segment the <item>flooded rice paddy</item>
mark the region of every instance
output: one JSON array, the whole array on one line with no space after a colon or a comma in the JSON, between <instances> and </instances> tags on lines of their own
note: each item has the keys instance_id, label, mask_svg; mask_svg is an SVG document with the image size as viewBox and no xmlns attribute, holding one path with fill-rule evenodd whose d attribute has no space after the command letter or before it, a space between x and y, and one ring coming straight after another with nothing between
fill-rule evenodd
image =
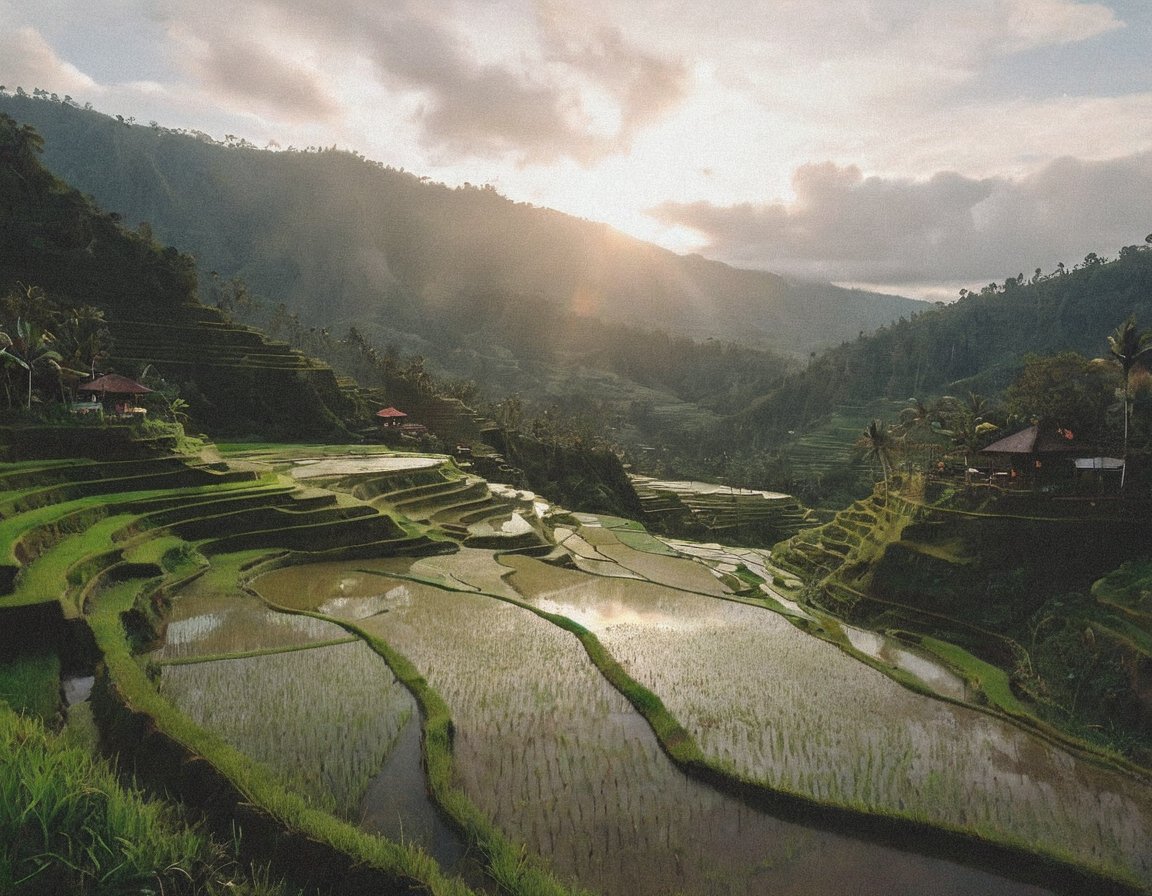
<instances>
[{"instance_id":1,"label":"flooded rice paddy","mask_svg":"<svg viewBox=\"0 0 1152 896\"><path fill-rule=\"evenodd\" d=\"M456 587L508 592L499 567L480 551L456 556L376 563L376 574L361 574L339 564L278 570L257 580L256 588L276 603L313 608L356 593L380 610L359 623L413 661L450 707L456 727L456 754L466 794L510 837L545 857L560 876L605 894L801 894L846 891L857 893L1041 893L1045 890L1012 883L973 868L892 849L776 818L685 776L665 757L647 724L595 669L576 638L528 611L483 594L454 591L401 576L427 577Z\"/></svg>"},{"instance_id":2,"label":"flooded rice paddy","mask_svg":"<svg viewBox=\"0 0 1152 896\"><path fill-rule=\"evenodd\" d=\"M404 727L416 712L414 699L367 644L356 642L268 655L163 666L161 692L199 725L220 735L226 742L277 772L284 782L308 796L316 805L357 821L363 794L380 769Z\"/></svg>"},{"instance_id":3,"label":"flooded rice paddy","mask_svg":"<svg viewBox=\"0 0 1152 896\"><path fill-rule=\"evenodd\" d=\"M436 468L445 464L445 458L439 457L380 454L382 455L341 456L299 459L291 469L291 474L294 478L302 480L368 473L406 471L411 471Z\"/></svg>"},{"instance_id":4,"label":"flooded rice paddy","mask_svg":"<svg viewBox=\"0 0 1152 896\"><path fill-rule=\"evenodd\" d=\"M604 894L867 894L1036 894L1050 892L973 867L777 818L686 776L664 755L645 720L601 677L574 636L496 594L569 617L591 630L635 679L659 696L714 763L743 778L824 800L965 829L1081 861L1146 887L1152 886L1152 799L1146 786L1088 764L1009 724L970 709L918 696L769 610L723 599L722 573L741 567L769 578L757 554L696 545L697 563L646 535L586 525L561 535L579 569L561 569L536 560L475 550L439 557L319 564L273 571L254 582L261 595L279 605L355 621L412 661L450 707L456 730L455 755L465 793L507 836L546 858L559 877ZM163 659L163 688L190 715L375 832L417 843L451 862L450 834L427 799L419 769L418 713L385 664L362 643L330 644L345 631L331 623L269 611L255 598L202 595L175 611ZM893 653L891 645L852 631L853 646L929 678L945 671ZM183 664L200 656L312 643L291 653ZM338 782L324 764L343 751ZM274 715L284 720L286 730L263 723ZM316 715L309 704L331 703Z\"/></svg>"},{"instance_id":5,"label":"flooded rice paddy","mask_svg":"<svg viewBox=\"0 0 1152 896\"><path fill-rule=\"evenodd\" d=\"M1152 791L1127 777L1100 769L1007 722L978 711L917 695L823 641L809 636L772 611L638 582L600 578L551 567L527 558L505 558L516 571L509 581L531 602L545 610L572 618L591 630L633 678L655 693L693 736L709 759L742 777L825 801L910 817L944 827L974 829L1005 840L1115 870L1130 879L1152 882Z\"/></svg>"}]
</instances>

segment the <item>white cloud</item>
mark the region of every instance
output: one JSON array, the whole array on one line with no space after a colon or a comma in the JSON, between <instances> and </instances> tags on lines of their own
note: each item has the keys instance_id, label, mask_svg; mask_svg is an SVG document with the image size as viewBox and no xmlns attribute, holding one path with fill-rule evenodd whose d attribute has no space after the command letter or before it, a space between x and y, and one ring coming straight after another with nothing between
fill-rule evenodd
<instances>
[{"instance_id":1,"label":"white cloud","mask_svg":"<svg viewBox=\"0 0 1152 896\"><path fill-rule=\"evenodd\" d=\"M442 161L472 157L543 165L568 156L585 163L626 149L634 133L676 103L684 92L687 70L678 61L635 46L618 30L602 22L569 19L558 29L560 18L541 7L538 15L509 6L504 17L493 14L490 3L429 4L405 0L376 4L339 0L321 5L299 0L269 0L226 11L199 3L173 2L165 7L169 31L189 61L189 71L213 95L235 107L248 103L296 117L329 118L336 103L347 106L361 93L385 94L384 118L413 124L430 158ZM359 87L346 97L337 90L350 66L363 71L366 60L373 85Z\"/></svg>"},{"instance_id":2,"label":"white cloud","mask_svg":"<svg viewBox=\"0 0 1152 896\"><path fill-rule=\"evenodd\" d=\"M181 23L174 23L169 30L172 38L182 49L181 57L185 66L196 78L209 97L226 105L259 111L287 122L331 120L338 114L338 104L325 88L325 75L301 59L263 39L267 37L255 29L230 27L224 24L205 30L193 31Z\"/></svg>"},{"instance_id":3,"label":"white cloud","mask_svg":"<svg viewBox=\"0 0 1152 896\"><path fill-rule=\"evenodd\" d=\"M63 95L84 92L91 93L97 91L97 86L93 80L74 66L61 59L35 28L26 25L9 30L0 27L0 81L10 89L20 86L29 92L37 88Z\"/></svg>"},{"instance_id":4,"label":"white cloud","mask_svg":"<svg viewBox=\"0 0 1152 896\"><path fill-rule=\"evenodd\" d=\"M924 180L866 177L856 168L827 163L800 167L794 175L795 201L719 207L706 202L664 204L652 211L665 225L693 227L706 238L708 253L732 262L798 276L858 282L895 284L969 280L977 283L1063 262L1075 263L1090 251L1112 255L1125 243L1139 242L1152 227L1152 212L1146 200L1152 193L1152 151L1095 163L1062 158L1023 178L971 178L944 171Z\"/></svg>"}]
</instances>

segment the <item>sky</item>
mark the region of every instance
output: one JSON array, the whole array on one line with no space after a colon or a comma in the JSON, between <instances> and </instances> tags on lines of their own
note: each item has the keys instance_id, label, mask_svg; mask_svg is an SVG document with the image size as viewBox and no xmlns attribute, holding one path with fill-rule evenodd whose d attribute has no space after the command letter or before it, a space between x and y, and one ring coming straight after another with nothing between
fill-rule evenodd
<instances>
[{"instance_id":1,"label":"sky","mask_svg":"<svg viewBox=\"0 0 1152 896\"><path fill-rule=\"evenodd\" d=\"M109 114L246 140L260 147L338 146L446 184L490 185L508 197L603 222L678 252L694 252L740 266L943 301L1006 277L1073 266L1091 252L1108 258L1152 233L1152 3L1147 0L692 0L75 0L0 0L0 85L54 92Z\"/></svg>"}]
</instances>

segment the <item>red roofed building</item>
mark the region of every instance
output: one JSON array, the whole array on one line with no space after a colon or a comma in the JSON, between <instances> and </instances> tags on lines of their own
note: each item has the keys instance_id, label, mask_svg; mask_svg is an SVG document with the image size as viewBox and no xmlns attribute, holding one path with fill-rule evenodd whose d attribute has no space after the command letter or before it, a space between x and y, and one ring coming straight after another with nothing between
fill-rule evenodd
<instances>
[{"instance_id":1,"label":"red roofed building","mask_svg":"<svg viewBox=\"0 0 1152 896\"><path fill-rule=\"evenodd\" d=\"M378 411L376 415L382 427L390 428L399 427L404 423L408 416L407 414L393 407L388 407Z\"/></svg>"}]
</instances>

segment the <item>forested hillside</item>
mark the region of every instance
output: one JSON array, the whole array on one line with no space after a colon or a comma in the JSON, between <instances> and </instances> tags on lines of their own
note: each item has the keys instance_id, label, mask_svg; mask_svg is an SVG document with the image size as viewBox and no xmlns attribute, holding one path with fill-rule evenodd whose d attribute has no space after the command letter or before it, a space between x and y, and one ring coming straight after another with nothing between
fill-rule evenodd
<instances>
[{"instance_id":1,"label":"forested hillside","mask_svg":"<svg viewBox=\"0 0 1152 896\"><path fill-rule=\"evenodd\" d=\"M0 243L0 327L8 338L4 385L9 407L17 405L11 377L27 376L27 408L32 411L33 383L46 394L66 398L68 379L83 379L95 366L138 377L147 366L183 389L183 397L197 425L214 433L239 432L315 437L346 434L341 421L350 414L349 396L339 388L332 369L290 350L287 345L267 342L258 332L227 322L217 310L198 304L194 259L143 235L123 230L115 219L43 168L38 157L42 142L36 131L0 114Z\"/></svg>"},{"instance_id":2,"label":"forested hillside","mask_svg":"<svg viewBox=\"0 0 1152 896\"><path fill-rule=\"evenodd\" d=\"M768 436L803 427L841 404L863 404L882 398L905 400L952 393L962 395L970 391L993 394L1007 386L1023 368L1025 356L1075 351L1091 359L1107 355L1106 337L1132 313L1143 326L1152 321L1152 252L1148 246L1128 246L1111 262L1093 254L1072 268L1008 279L1003 285L990 285L979 292L967 292L953 305L935 306L823 354L803 371L785 379L780 387L738 416L737 426Z\"/></svg>"},{"instance_id":3,"label":"forested hillside","mask_svg":"<svg viewBox=\"0 0 1152 896\"><path fill-rule=\"evenodd\" d=\"M488 187L449 188L339 150L265 152L242 142L214 143L206 136L127 122L48 99L1 95L0 108L44 135L46 166L133 224L145 220L161 242L178 244L196 256L203 273L213 269L224 278L243 277L254 294L283 301L307 323L341 331L353 324L379 344L391 343L470 375L480 368L477 352L490 362L529 351L549 355L583 319L702 338L731 339L800 356L873 329L920 306L908 299L787 281L772 274L740 270L695 256L680 256L623 235L606 226L507 200Z\"/></svg>"}]
</instances>

